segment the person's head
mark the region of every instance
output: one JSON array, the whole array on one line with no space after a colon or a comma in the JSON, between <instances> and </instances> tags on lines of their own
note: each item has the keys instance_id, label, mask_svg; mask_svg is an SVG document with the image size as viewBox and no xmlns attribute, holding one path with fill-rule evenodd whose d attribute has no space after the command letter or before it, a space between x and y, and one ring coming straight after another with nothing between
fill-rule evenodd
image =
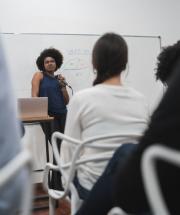
<instances>
[{"instance_id":1,"label":"person's head","mask_svg":"<svg viewBox=\"0 0 180 215\"><path fill-rule=\"evenodd\" d=\"M61 66L63 62L63 57L59 50L52 48L48 48L50 49L46 49L39 54L41 55L37 58L36 63L39 70L45 72L54 72L61 67Z\"/></svg>"},{"instance_id":2,"label":"person's head","mask_svg":"<svg viewBox=\"0 0 180 215\"><path fill-rule=\"evenodd\" d=\"M92 61L93 67L96 71L97 72L97 76L95 80L94 81L94 85L101 83L113 77L120 75L123 70L125 70L128 58L128 48L126 42L121 36L114 33L106 33L98 39L94 46L92 56Z\"/></svg>"},{"instance_id":3,"label":"person's head","mask_svg":"<svg viewBox=\"0 0 180 215\"><path fill-rule=\"evenodd\" d=\"M180 41L178 41L178 42L170 46L164 47L161 52L157 58L158 62L157 61L157 66L156 79L161 81L163 84L168 85L169 82L177 66L177 64L180 60Z\"/></svg>"}]
</instances>

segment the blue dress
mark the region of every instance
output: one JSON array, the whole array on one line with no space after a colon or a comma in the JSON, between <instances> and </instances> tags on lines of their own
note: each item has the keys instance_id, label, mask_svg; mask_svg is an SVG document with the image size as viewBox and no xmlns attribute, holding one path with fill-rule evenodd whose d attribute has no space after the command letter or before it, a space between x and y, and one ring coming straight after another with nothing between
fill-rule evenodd
<instances>
[{"instance_id":1,"label":"blue dress","mask_svg":"<svg viewBox=\"0 0 180 215\"><path fill-rule=\"evenodd\" d=\"M39 92L39 97L48 97L48 114L51 116L58 116L67 112L67 110L63 95L62 90L61 92L61 87L58 80L54 77L52 77L44 73L43 74L43 79L41 80Z\"/></svg>"},{"instance_id":2,"label":"blue dress","mask_svg":"<svg viewBox=\"0 0 180 215\"><path fill-rule=\"evenodd\" d=\"M48 112L49 116L53 116L54 120L49 123L45 122L40 124L46 137L49 141L51 144L51 136L53 132L58 131L62 133L64 133L64 129L65 125L67 110L65 102L62 91L61 92L61 87L58 80L54 77L52 77L44 73L43 74L43 78L40 83L39 93L39 97L48 97ZM53 172L52 175L50 183L51 188L59 190L62 190L61 177L60 173L58 172ZM58 143L59 153L60 151L61 140L58 140ZM53 157L53 164L57 164L56 163L54 156Z\"/></svg>"}]
</instances>

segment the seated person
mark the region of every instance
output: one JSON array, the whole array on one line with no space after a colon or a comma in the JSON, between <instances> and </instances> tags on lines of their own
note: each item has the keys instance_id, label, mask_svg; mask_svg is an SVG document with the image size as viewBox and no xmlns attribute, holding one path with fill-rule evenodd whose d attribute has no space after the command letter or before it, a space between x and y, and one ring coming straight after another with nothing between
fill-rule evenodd
<instances>
[{"instance_id":1,"label":"seated person","mask_svg":"<svg viewBox=\"0 0 180 215\"><path fill-rule=\"evenodd\" d=\"M119 146L129 142L135 145L138 141L146 127L148 119L148 108L144 96L134 89L123 84L121 77L122 71L125 70L128 58L128 49L125 40L119 35L112 33L107 33L100 38L96 43L93 49L92 58L93 67L97 74L94 82L94 86L76 93L70 101L65 129L65 134L82 141L96 136L108 134L122 134L122 137L103 140L98 141L99 144L105 144L110 142L119 144ZM86 199L92 187L102 173L108 161L102 161L100 162L90 162L82 165L77 171L77 175L75 183L81 199ZM60 160L62 164L70 162L74 152L74 147L65 141L63 141L62 144ZM102 155L113 154L114 150L110 149L105 150L84 148L81 158L85 158L99 153ZM127 145L126 150L128 151L131 146Z\"/></svg>"},{"instance_id":2,"label":"seated person","mask_svg":"<svg viewBox=\"0 0 180 215\"><path fill-rule=\"evenodd\" d=\"M1 88L0 93L0 110L1 108L0 115L0 169L2 168L21 151L20 138L20 127L17 118L16 111L16 107L12 93L11 84L10 82L5 60L3 54L2 47L0 43L0 84ZM26 185L25 183L27 180L28 175L25 167L16 175L9 181L4 186L0 187L0 215L13 215L17 214L17 211L20 210L23 196L23 190Z\"/></svg>"},{"instance_id":3,"label":"seated person","mask_svg":"<svg viewBox=\"0 0 180 215\"><path fill-rule=\"evenodd\" d=\"M180 90L180 42L178 42L171 46L164 48L158 57L158 66L156 76L159 79L164 83L169 86L167 91L152 117L148 128L138 144L130 150L124 155L124 159L122 162L122 148L117 150L112 158L103 174L95 184L88 198L77 213L77 215L106 215L111 208L117 205L128 213L137 214L150 214L150 208L145 193L142 181L140 166L141 158L144 151L149 146L158 143L179 150L180 146L179 142L180 140L179 132L180 128L180 98L179 94ZM169 164L158 163L158 171L160 179L161 187L169 208L170 208L171 214L180 214L179 198L178 197L180 190L180 170L176 167L174 167Z\"/></svg>"}]
</instances>

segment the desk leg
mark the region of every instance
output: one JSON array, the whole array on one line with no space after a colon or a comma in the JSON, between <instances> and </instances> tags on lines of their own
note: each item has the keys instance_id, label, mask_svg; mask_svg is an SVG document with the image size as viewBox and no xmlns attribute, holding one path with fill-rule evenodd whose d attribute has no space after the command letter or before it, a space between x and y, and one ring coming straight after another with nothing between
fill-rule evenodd
<instances>
[{"instance_id":1,"label":"desk leg","mask_svg":"<svg viewBox=\"0 0 180 215\"><path fill-rule=\"evenodd\" d=\"M46 161L49 162L49 146L48 141L51 141L51 137L53 130L53 128L52 121L44 121L46 122L42 122L41 125L43 131L45 136L46 151Z\"/></svg>"},{"instance_id":2,"label":"desk leg","mask_svg":"<svg viewBox=\"0 0 180 215\"><path fill-rule=\"evenodd\" d=\"M48 162L50 161L49 156L49 141L51 141L51 136L53 132L53 127L51 121L47 122L44 122L44 129L45 137L46 151L46 161ZM50 187L50 174L48 177L48 183Z\"/></svg>"},{"instance_id":3,"label":"desk leg","mask_svg":"<svg viewBox=\"0 0 180 215\"><path fill-rule=\"evenodd\" d=\"M46 159L48 163L49 161L49 145L47 136L45 134L45 138L46 148Z\"/></svg>"},{"instance_id":4,"label":"desk leg","mask_svg":"<svg viewBox=\"0 0 180 215\"><path fill-rule=\"evenodd\" d=\"M50 161L49 150L49 142L51 135L53 131L52 125L51 121L46 121L42 123L41 126L43 130L45 136L45 140L46 154L46 161L48 162ZM50 197L47 195L37 195L39 196L35 196L34 201L37 202L45 200L46 200ZM49 206L47 205L43 206L37 206L33 208L34 211L49 208ZM49 173L48 180L48 184L50 188L50 175Z\"/></svg>"}]
</instances>

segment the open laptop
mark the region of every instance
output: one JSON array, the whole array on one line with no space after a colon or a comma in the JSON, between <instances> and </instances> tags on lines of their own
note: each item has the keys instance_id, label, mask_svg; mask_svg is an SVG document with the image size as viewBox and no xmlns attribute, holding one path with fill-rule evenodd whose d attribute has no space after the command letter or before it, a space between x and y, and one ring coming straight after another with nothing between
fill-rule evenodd
<instances>
[{"instance_id":1,"label":"open laptop","mask_svg":"<svg viewBox=\"0 0 180 215\"><path fill-rule=\"evenodd\" d=\"M18 105L19 117L22 118L27 118L44 117L48 117L48 98L46 97L34 97L30 98L18 98L17 103L18 101Z\"/></svg>"}]
</instances>

